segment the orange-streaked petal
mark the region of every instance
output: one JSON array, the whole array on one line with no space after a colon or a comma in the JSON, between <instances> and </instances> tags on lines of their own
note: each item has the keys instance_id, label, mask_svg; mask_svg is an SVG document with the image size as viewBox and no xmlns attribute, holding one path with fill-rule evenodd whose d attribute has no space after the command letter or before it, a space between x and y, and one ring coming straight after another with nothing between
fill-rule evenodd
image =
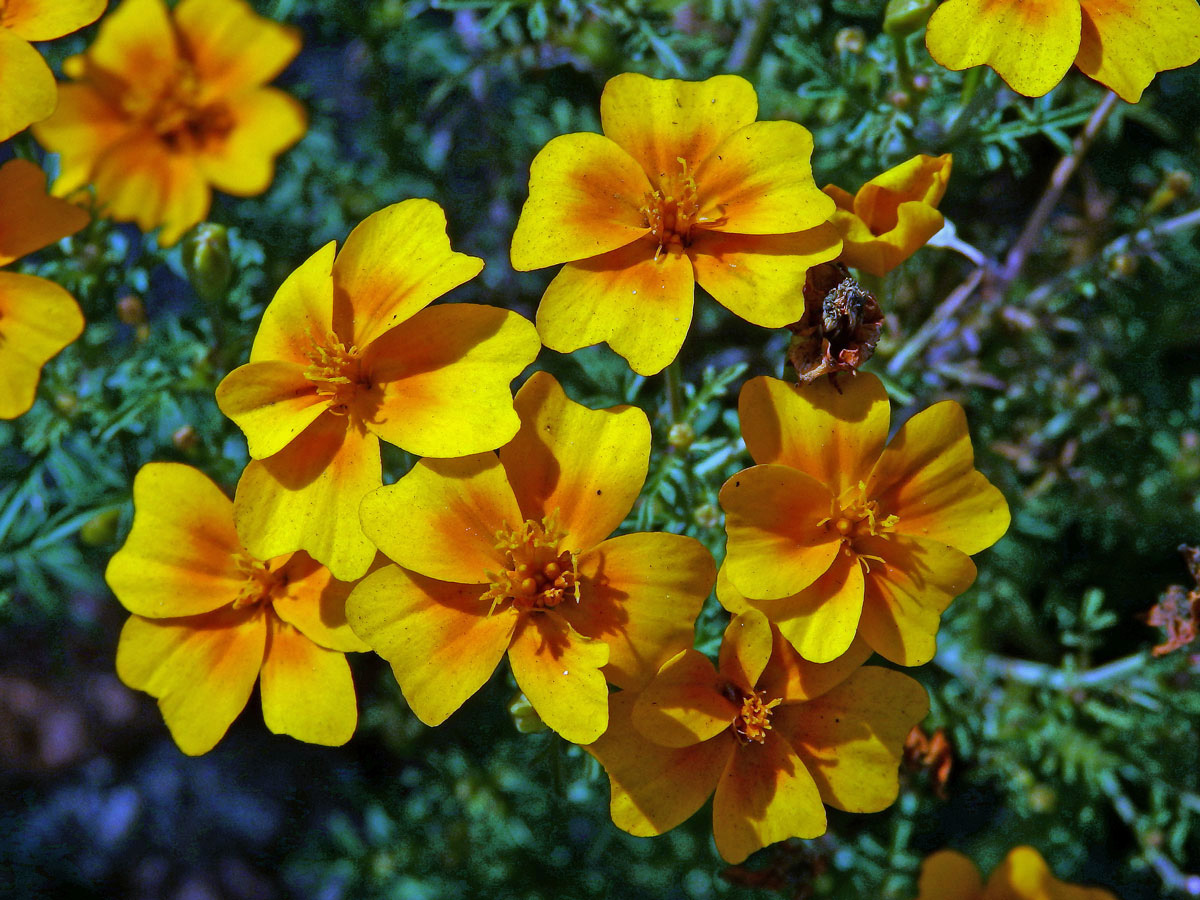
<instances>
[{"instance_id":1,"label":"orange-streaked petal","mask_svg":"<svg viewBox=\"0 0 1200 900\"><path fill-rule=\"evenodd\" d=\"M589 744L601 736L608 726L608 687L601 670L608 661L608 647L603 642L582 636L562 617L551 611L524 615L509 648L509 659L515 680L542 721L566 740L579 744Z\"/></svg>"},{"instance_id":2,"label":"orange-streaked petal","mask_svg":"<svg viewBox=\"0 0 1200 900\"><path fill-rule=\"evenodd\" d=\"M476 276L483 268L483 260L451 250L445 215L441 207L430 200L410 199L387 207L366 218L351 232L334 264L334 329L344 342L365 351L368 344L439 297Z\"/></svg>"},{"instance_id":3,"label":"orange-streaked petal","mask_svg":"<svg viewBox=\"0 0 1200 900\"><path fill-rule=\"evenodd\" d=\"M790 596L811 584L829 568L841 545L821 520L829 518L832 497L828 489L807 474L782 465L760 465L742 471L729 479L719 492L719 503L726 512L727 556L725 563L731 580L744 596L758 599Z\"/></svg>"},{"instance_id":4,"label":"orange-streaked petal","mask_svg":"<svg viewBox=\"0 0 1200 900\"><path fill-rule=\"evenodd\" d=\"M478 585L453 584L425 577L396 566L386 566L366 576L351 592L345 612L354 631L390 664L408 704L420 720L431 727L442 723L487 681L509 647L519 616L511 607L489 614L489 603L480 599L484 588Z\"/></svg>"},{"instance_id":5,"label":"orange-streaked petal","mask_svg":"<svg viewBox=\"0 0 1200 900\"><path fill-rule=\"evenodd\" d=\"M303 552L296 552L284 563L281 573L287 584L285 592L273 598L272 609L279 618L298 629L310 640L324 648L344 652L369 650L369 646L352 631L346 619L345 604L354 583L335 580L328 569Z\"/></svg>"},{"instance_id":6,"label":"orange-streaked petal","mask_svg":"<svg viewBox=\"0 0 1200 900\"><path fill-rule=\"evenodd\" d=\"M718 851L727 862L738 864L753 852L772 843L794 837L809 839L826 833L826 814L813 778L792 746L772 732L767 732L765 742L736 747L717 785L713 806L714 835Z\"/></svg>"},{"instance_id":7,"label":"orange-streaked petal","mask_svg":"<svg viewBox=\"0 0 1200 900\"><path fill-rule=\"evenodd\" d=\"M929 52L940 65L956 71L983 64L989 65L1016 91L1027 96L1042 96L1059 83L1073 62L1080 46L1081 20L1080 0L947 0L933 14L927 26L926 43Z\"/></svg>"},{"instance_id":8,"label":"orange-streaked petal","mask_svg":"<svg viewBox=\"0 0 1200 900\"><path fill-rule=\"evenodd\" d=\"M536 520L553 514L559 528L565 533L564 546L576 552L587 551L601 542L619 526L633 506L646 478L651 440L649 421L638 407L624 406L594 410L572 401L552 375L540 371L529 378L517 394L514 402L522 424L514 439L500 449L500 459L525 518Z\"/></svg>"},{"instance_id":9,"label":"orange-streaked petal","mask_svg":"<svg viewBox=\"0 0 1200 900\"><path fill-rule=\"evenodd\" d=\"M541 345L533 324L516 312L475 304L442 304L420 311L372 343L363 358L363 373L373 388L356 398L356 408L370 430L383 439L421 457L456 457L495 449L511 439L520 427L509 383L535 359Z\"/></svg>"},{"instance_id":10,"label":"orange-streaked petal","mask_svg":"<svg viewBox=\"0 0 1200 900\"><path fill-rule=\"evenodd\" d=\"M357 510L364 496L382 484L378 438L353 426L346 417L329 414L321 416L281 452L264 460L251 460L239 480L234 505L234 517L240 538L252 554L264 560L302 549L327 566L338 580L352 581L365 574L375 555L375 546L362 531Z\"/></svg>"},{"instance_id":11,"label":"orange-streaked petal","mask_svg":"<svg viewBox=\"0 0 1200 900\"><path fill-rule=\"evenodd\" d=\"M251 362L236 369L224 378L218 386L215 395L218 407L246 434L250 456L254 459L264 459L281 451L329 408L325 398L318 395L314 384L305 377L303 368L298 363L279 361Z\"/></svg>"},{"instance_id":12,"label":"orange-streaked petal","mask_svg":"<svg viewBox=\"0 0 1200 900\"><path fill-rule=\"evenodd\" d=\"M137 86L144 96L157 96L177 76L180 54L176 30L163 0L123 0L103 18L97 36L84 55L87 62L128 84Z\"/></svg>"},{"instance_id":13,"label":"orange-streaked petal","mask_svg":"<svg viewBox=\"0 0 1200 900\"><path fill-rule=\"evenodd\" d=\"M487 571L500 571L508 565L504 552L496 547L498 530L519 528L524 519L498 459L493 453L481 453L457 459L422 459L395 484L385 486L362 499L361 518L363 531L386 556L408 569L431 578L466 584L488 583Z\"/></svg>"},{"instance_id":14,"label":"orange-streaked petal","mask_svg":"<svg viewBox=\"0 0 1200 900\"><path fill-rule=\"evenodd\" d=\"M58 86L58 105L53 115L33 127L34 136L49 151L59 154L59 174L53 185L53 192L59 196L67 196L91 182L94 165L106 149L122 140L134 127L121 110L112 104L93 85L82 83L63 83Z\"/></svg>"},{"instance_id":15,"label":"orange-streaked petal","mask_svg":"<svg viewBox=\"0 0 1200 900\"><path fill-rule=\"evenodd\" d=\"M313 254L286 278L263 313L250 355L250 362L281 360L304 366L312 365L312 361L307 354L312 350L314 339L321 341L333 333L333 284L332 273L337 243L329 242Z\"/></svg>"},{"instance_id":16,"label":"orange-streaked petal","mask_svg":"<svg viewBox=\"0 0 1200 900\"><path fill-rule=\"evenodd\" d=\"M301 41L299 32L256 14L252 7L242 0L182 0L173 12L180 36L188 49L189 58L194 64L204 88L210 96L223 97L272 81L300 51Z\"/></svg>"},{"instance_id":17,"label":"orange-streaked petal","mask_svg":"<svg viewBox=\"0 0 1200 900\"><path fill-rule=\"evenodd\" d=\"M945 194L952 167L952 158L949 153L936 157L919 154L871 179L862 186L853 198L852 211L859 220L866 224L873 234L881 235L894 229L900 224L902 206L909 201L936 208Z\"/></svg>"},{"instance_id":18,"label":"orange-streaked petal","mask_svg":"<svg viewBox=\"0 0 1200 900\"><path fill-rule=\"evenodd\" d=\"M904 424L881 455L867 482L866 495L878 501L884 513L900 516L894 530L953 546L970 556L992 545L1006 532L1011 518L1005 498L974 466L973 451L963 409L954 401L943 401L915 415Z\"/></svg>"},{"instance_id":19,"label":"orange-streaked petal","mask_svg":"<svg viewBox=\"0 0 1200 900\"><path fill-rule=\"evenodd\" d=\"M1157 73L1194 64L1200 57L1200 5L1188 0L1080 0L1083 12L1081 43L1075 63L1083 72L1111 89L1129 103L1136 103Z\"/></svg>"},{"instance_id":20,"label":"orange-streaked petal","mask_svg":"<svg viewBox=\"0 0 1200 900\"><path fill-rule=\"evenodd\" d=\"M983 900L983 883L978 869L971 860L956 851L942 849L923 860L918 885L918 900Z\"/></svg>"},{"instance_id":21,"label":"orange-streaked petal","mask_svg":"<svg viewBox=\"0 0 1200 900\"><path fill-rule=\"evenodd\" d=\"M223 101L232 121L231 129L224 139L205 146L198 154L200 167L208 180L219 190L238 196L254 196L266 191L274 178L275 158L302 138L307 130L307 115L303 107L291 96L276 88L260 88L235 95Z\"/></svg>"},{"instance_id":22,"label":"orange-streaked petal","mask_svg":"<svg viewBox=\"0 0 1200 900\"><path fill-rule=\"evenodd\" d=\"M641 689L670 657L693 644L694 622L715 580L715 564L709 551L696 539L668 533L627 534L605 541L579 558L580 587L578 604L559 606L558 611L581 634L604 641L609 646L609 661L604 673L609 682L624 689Z\"/></svg>"},{"instance_id":23,"label":"orange-streaked petal","mask_svg":"<svg viewBox=\"0 0 1200 900\"><path fill-rule=\"evenodd\" d=\"M0 166L0 209L5 211L0 223L0 267L51 244L78 231L87 224L90 218L86 212L77 206L47 195L45 174L36 164L23 159L14 159Z\"/></svg>"},{"instance_id":24,"label":"orange-streaked petal","mask_svg":"<svg viewBox=\"0 0 1200 900\"><path fill-rule=\"evenodd\" d=\"M595 257L629 244L649 232L642 209L652 188L639 164L619 146L604 136L579 132L554 138L536 155L531 167L528 198L523 207L512 239L511 263L519 271L528 271L565 262Z\"/></svg>"},{"instance_id":25,"label":"orange-streaked petal","mask_svg":"<svg viewBox=\"0 0 1200 900\"><path fill-rule=\"evenodd\" d=\"M34 401L42 367L50 359L78 337L83 332L84 320L78 305L68 292L53 282L33 276L0 271L0 419L10 419L21 415L30 409Z\"/></svg>"},{"instance_id":26,"label":"orange-streaked petal","mask_svg":"<svg viewBox=\"0 0 1200 900\"><path fill-rule=\"evenodd\" d=\"M908 259L944 227L944 216L938 211L922 202L902 202L897 209L897 225L881 235L872 234L864 222L853 215L839 210L830 219L843 237L842 251L839 260L848 266L882 277Z\"/></svg>"},{"instance_id":27,"label":"orange-streaked petal","mask_svg":"<svg viewBox=\"0 0 1200 900\"><path fill-rule=\"evenodd\" d=\"M838 495L866 479L884 447L889 427L890 406L884 385L873 375L860 373L835 385L826 378L801 388L778 379L761 376L744 383L739 399L739 420L748 451L758 464L779 463L806 473Z\"/></svg>"},{"instance_id":28,"label":"orange-streaked petal","mask_svg":"<svg viewBox=\"0 0 1200 900\"><path fill-rule=\"evenodd\" d=\"M802 658L777 628L772 631L774 639L771 658L756 687L768 698L781 698L785 704L811 700L824 694L842 682L868 659L873 651L861 638L857 638L843 655L827 663L813 663Z\"/></svg>"},{"instance_id":29,"label":"orange-streaked petal","mask_svg":"<svg viewBox=\"0 0 1200 900\"><path fill-rule=\"evenodd\" d=\"M34 123L45 119L53 113L56 106L57 90L54 75L38 51L23 38L0 26L0 83L6 87L0 93L0 140L5 140Z\"/></svg>"},{"instance_id":30,"label":"orange-streaked petal","mask_svg":"<svg viewBox=\"0 0 1200 900\"><path fill-rule=\"evenodd\" d=\"M736 615L726 627L719 652L718 670L723 678L748 691L754 689L769 661L773 646L772 628L766 617L756 610L748 609Z\"/></svg>"},{"instance_id":31,"label":"orange-streaked petal","mask_svg":"<svg viewBox=\"0 0 1200 900\"><path fill-rule=\"evenodd\" d=\"M1053 900L1117 900L1107 889L1090 888L1064 883L1055 877L1038 851L1028 846L1020 846L1011 850L1000 866L993 870L983 894L983 900L1009 900L1013 898L1031 898Z\"/></svg>"},{"instance_id":32,"label":"orange-streaked petal","mask_svg":"<svg viewBox=\"0 0 1200 900\"><path fill-rule=\"evenodd\" d=\"M258 608L234 611L226 609L188 618L159 620L131 616L122 629L117 649L116 670L123 684L156 697L166 724L180 750L189 755L200 755L212 749L247 703L263 661L267 634L266 618Z\"/></svg>"},{"instance_id":33,"label":"orange-streaked petal","mask_svg":"<svg viewBox=\"0 0 1200 900\"><path fill-rule=\"evenodd\" d=\"M261 700L265 724L272 733L289 735L301 741L329 746L339 746L346 743L353 734L357 723L357 701L350 668L343 653L319 646L293 626L272 615L267 617L269 624L265 656L261 669Z\"/></svg>"},{"instance_id":34,"label":"orange-streaked petal","mask_svg":"<svg viewBox=\"0 0 1200 900\"><path fill-rule=\"evenodd\" d=\"M667 248L656 257L657 245L654 239L646 238L594 258L566 264L551 282L543 296L536 315L537 330L548 348L565 353L604 341L639 374L650 375L659 372L677 356L691 323L694 292L693 266L687 256Z\"/></svg>"},{"instance_id":35,"label":"orange-streaked petal","mask_svg":"<svg viewBox=\"0 0 1200 900\"><path fill-rule=\"evenodd\" d=\"M723 692L725 681L707 657L691 648L678 653L663 666L657 675L637 698L629 719L645 740L664 747L687 747L709 740L729 728L740 710Z\"/></svg>"},{"instance_id":36,"label":"orange-streaked petal","mask_svg":"<svg viewBox=\"0 0 1200 900\"><path fill-rule=\"evenodd\" d=\"M93 22L104 12L108 0L7 0L0 18L0 27L9 29L27 41L34 42L50 41L76 31Z\"/></svg>"}]
</instances>

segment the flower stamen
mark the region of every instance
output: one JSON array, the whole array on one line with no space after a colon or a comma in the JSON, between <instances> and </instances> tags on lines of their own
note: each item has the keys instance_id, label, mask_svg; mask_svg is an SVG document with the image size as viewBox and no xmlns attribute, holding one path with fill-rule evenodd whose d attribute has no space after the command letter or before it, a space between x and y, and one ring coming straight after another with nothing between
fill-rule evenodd
<instances>
[{"instance_id":1,"label":"flower stamen","mask_svg":"<svg viewBox=\"0 0 1200 900\"><path fill-rule=\"evenodd\" d=\"M735 735L741 744L746 745L753 743L763 744L766 739L766 732L772 729L770 721L773 709L782 702L782 697L764 703L764 694L752 690L748 695L743 697L740 710L732 725Z\"/></svg>"},{"instance_id":2,"label":"flower stamen","mask_svg":"<svg viewBox=\"0 0 1200 900\"><path fill-rule=\"evenodd\" d=\"M232 604L234 610L269 603L274 593L284 582L277 571L271 571L267 564L244 553L237 553L233 558L238 571L245 579L241 589Z\"/></svg>"},{"instance_id":3,"label":"flower stamen","mask_svg":"<svg viewBox=\"0 0 1200 900\"><path fill-rule=\"evenodd\" d=\"M578 602L578 588L577 553L558 550L565 535L558 526L555 515L551 514L539 521L526 520L513 530L507 526L496 533L496 548L504 553L507 565L499 572L486 572L491 584L481 599L490 601L489 616L505 601L524 611L541 611L554 608L568 601Z\"/></svg>"},{"instance_id":4,"label":"flower stamen","mask_svg":"<svg viewBox=\"0 0 1200 900\"><path fill-rule=\"evenodd\" d=\"M325 399L331 412L337 415L347 415L351 404L360 386L366 386L361 369L361 354L356 346L347 347L332 333L326 336L324 340L319 340L310 332L310 346L304 355L313 364L304 370L304 377L315 386L317 394Z\"/></svg>"},{"instance_id":5,"label":"flower stamen","mask_svg":"<svg viewBox=\"0 0 1200 900\"><path fill-rule=\"evenodd\" d=\"M700 206L697 183L684 158L678 156L681 172L664 176L658 188L644 195L644 205L640 210L645 225L658 243L654 259L658 261L667 246L687 246L691 243L693 226L711 224L716 220L700 215Z\"/></svg>"}]
</instances>

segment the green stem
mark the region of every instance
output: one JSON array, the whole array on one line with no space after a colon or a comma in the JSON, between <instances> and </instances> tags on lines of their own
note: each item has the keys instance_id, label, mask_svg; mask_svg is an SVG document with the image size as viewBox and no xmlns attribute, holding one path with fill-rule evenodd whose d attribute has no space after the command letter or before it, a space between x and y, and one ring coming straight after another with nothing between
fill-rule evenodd
<instances>
[{"instance_id":1,"label":"green stem","mask_svg":"<svg viewBox=\"0 0 1200 900\"><path fill-rule=\"evenodd\" d=\"M676 424L684 421L684 400L682 384L681 366L677 358L671 362L664 371L670 424Z\"/></svg>"},{"instance_id":2,"label":"green stem","mask_svg":"<svg viewBox=\"0 0 1200 900\"><path fill-rule=\"evenodd\" d=\"M915 100L917 95L914 85L907 36L893 35L892 41L895 54L897 79L902 89Z\"/></svg>"}]
</instances>

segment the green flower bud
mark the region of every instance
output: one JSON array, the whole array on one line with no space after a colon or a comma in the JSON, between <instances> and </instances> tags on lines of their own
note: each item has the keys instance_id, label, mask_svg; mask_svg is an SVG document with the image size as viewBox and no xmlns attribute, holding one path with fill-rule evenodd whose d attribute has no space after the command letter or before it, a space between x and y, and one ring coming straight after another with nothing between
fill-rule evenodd
<instances>
[{"instance_id":1,"label":"green flower bud","mask_svg":"<svg viewBox=\"0 0 1200 900\"><path fill-rule=\"evenodd\" d=\"M883 31L890 36L901 37L911 35L925 26L937 5L938 0L889 0L885 12Z\"/></svg>"},{"instance_id":2,"label":"green flower bud","mask_svg":"<svg viewBox=\"0 0 1200 900\"><path fill-rule=\"evenodd\" d=\"M79 533L81 541L88 546L98 547L111 543L115 536L121 512L117 509L108 509L99 512L82 525Z\"/></svg>"},{"instance_id":3,"label":"green flower bud","mask_svg":"<svg viewBox=\"0 0 1200 900\"><path fill-rule=\"evenodd\" d=\"M206 303L215 304L223 300L232 278L233 268L227 230L222 226L209 223L202 223L191 230L182 245L183 265L196 292Z\"/></svg>"},{"instance_id":4,"label":"green flower bud","mask_svg":"<svg viewBox=\"0 0 1200 900\"><path fill-rule=\"evenodd\" d=\"M547 730L546 726L536 712L527 698L523 693L518 693L509 703L507 709L518 732L525 734L535 733Z\"/></svg>"}]
</instances>

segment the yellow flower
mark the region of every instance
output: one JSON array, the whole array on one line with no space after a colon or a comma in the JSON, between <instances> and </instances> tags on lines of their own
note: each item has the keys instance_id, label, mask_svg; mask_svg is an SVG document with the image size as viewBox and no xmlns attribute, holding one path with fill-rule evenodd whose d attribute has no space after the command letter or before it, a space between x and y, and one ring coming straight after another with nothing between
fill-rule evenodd
<instances>
[{"instance_id":1,"label":"yellow flower","mask_svg":"<svg viewBox=\"0 0 1200 900\"><path fill-rule=\"evenodd\" d=\"M515 396L521 429L498 453L480 453L457 460L425 459L396 483L369 494L362 502L362 527L393 564L371 574L353 591L346 610L354 631L390 663L411 710L427 725L440 724L487 681L506 651L517 683L545 724L576 744L592 742L608 724L608 681L627 689L643 686L666 658L691 645L694 621L713 584L716 568L707 550L695 539L672 534L632 534L605 539L624 519L639 494L647 472L651 438L647 416L635 407L592 410L570 401L552 376L536 372Z\"/></svg>"},{"instance_id":2,"label":"yellow flower","mask_svg":"<svg viewBox=\"0 0 1200 900\"><path fill-rule=\"evenodd\" d=\"M780 327L798 320L803 312L802 289L808 267L835 258L840 247L836 231L826 223L834 204L814 186L810 163L814 140L806 129L793 121L757 122L757 97L749 82L728 74L697 83L622 74L608 81L600 102L604 136L586 133L557 136L532 161L529 193L512 240L511 257L514 268L525 271L567 262L546 290L536 316L543 343L561 353L605 341L641 375L657 373L676 357L691 322L695 282L739 317L765 327Z\"/></svg>"},{"instance_id":3,"label":"yellow flower","mask_svg":"<svg viewBox=\"0 0 1200 900\"><path fill-rule=\"evenodd\" d=\"M46 279L0 271L0 419L10 419L21 415L32 407L43 364L82 334L84 319L77 303L66 290ZM0 168L0 267L81 230L89 221L87 213L73 205L46 195L44 174L35 164L16 158Z\"/></svg>"},{"instance_id":4,"label":"yellow flower","mask_svg":"<svg viewBox=\"0 0 1200 900\"><path fill-rule=\"evenodd\" d=\"M955 71L983 64L989 65L1016 91L1027 96L1041 96L1056 86L1073 63L1085 74L1102 83L1128 102L1136 102L1158 72L1190 65L1200 59L1200 6L1193 0L971 0L948 0L935 11L927 27L926 44L935 61Z\"/></svg>"},{"instance_id":5,"label":"yellow flower","mask_svg":"<svg viewBox=\"0 0 1200 900\"><path fill-rule=\"evenodd\" d=\"M947 154L938 157L919 155L871 179L853 195L830 183L823 191L835 200L837 208L831 219L843 237L842 262L876 276L883 276L909 258L944 226L944 218L937 208L946 190L951 168L951 155Z\"/></svg>"},{"instance_id":6,"label":"yellow flower","mask_svg":"<svg viewBox=\"0 0 1200 900\"><path fill-rule=\"evenodd\" d=\"M170 245L208 214L212 188L243 197L263 193L272 182L275 157L299 140L307 129L304 111L288 94L266 86L294 57L301 46L298 33L257 15L244 0L184 0L170 13L162 0L127 0L101 24L98 37L85 54L67 61L66 72L75 82L60 85L58 111L34 129L35 136L49 150L60 154L62 171L54 186L55 194L66 195L92 182L100 205L112 219L136 222L144 232L161 225L160 243Z\"/></svg>"},{"instance_id":7,"label":"yellow flower","mask_svg":"<svg viewBox=\"0 0 1200 900\"><path fill-rule=\"evenodd\" d=\"M178 747L190 756L205 753L217 743L246 704L260 675L263 712L268 729L312 743L340 746L352 736L357 720L355 692L345 652L367 650L346 624L343 605L352 585L333 580L329 571L301 552L264 561L244 551L234 529L231 502L211 480L189 465L152 462L142 467L134 481L135 518L127 541L109 562L105 580L131 615L122 630L117 651L117 673L125 685L154 695Z\"/></svg>"},{"instance_id":8,"label":"yellow flower","mask_svg":"<svg viewBox=\"0 0 1200 900\"><path fill-rule=\"evenodd\" d=\"M265 559L302 548L345 581L363 576L376 550L360 528L358 510L362 497L382 484L379 439L421 456L456 457L492 449L512 438L519 426L508 384L535 358L540 347L533 325L516 313L476 304L427 305L438 297L477 275L483 261L451 250L442 209L429 200L408 200L374 213L353 230L336 259L334 241L317 251L285 281L264 313L248 362L228 375L216 389L217 405L246 433L252 460L241 477L234 502L238 533L253 553Z\"/></svg>"},{"instance_id":9,"label":"yellow flower","mask_svg":"<svg viewBox=\"0 0 1200 900\"><path fill-rule=\"evenodd\" d=\"M609 731L587 749L607 771L611 786L611 817L617 826L637 836L661 835L692 816L714 792L713 829L718 850L728 862L737 863L765 845L791 837L814 838L826 832L825 804L849 812L876 812L889 806L898 794L898 770L905 735L928 713L928 701L922 686L904 674L874 666L860 667L871 651L859 640L841 658L823 665L803 661L759 612L749 610L735 617L726 630L717 668L701 653L688 648L669 660L641 695L626 691L612 695Z\"/></svg>"},{"instance_id":10,"label":"yellow flower","mask_svg":"<svg viewBox=\"0 0 1200 900\"><path fill-rule=\"evenodd\" d=\"M4 0L0 5L0 100L0 141L5 140L34 123L45 119L54 112L57 101L57 87L52 71L31 43L53 40L75 31L96 20L104 10L107 0Z\"/></svg>"},{"instance_id":11,"label":"yellow flower","mask_svg":"<svg viewBox=\"0 0 1200 900\"><path fill-rule=\"evenodd\" d=\"M1055 878L1038 852L1031 847L1022 846L1012 849L984 886L977 868L966 856L950 850L939 851L926 859L922 866L917 900L1117 900L1108 890L1071 885Z\"/></svg>"},{"instance_id":12,"label":"yellow flower","mask_svg":"<svg viewBox=\"0 0 1200 900\"><path fill-rule=\"evenodd\" d=\"M857 634L874 650L897 665L920 665L933 658L940 616L949 603L972 584L977 572L969 557L993 544L1008 529L1009 511L1003 496L975 468L963 408L953 401L941 402L908 419L885 449L890 412L886 391L876 377L861 373L836 385L826 378L802 389L762 376L744 384L738 405L745 444L757 465L729 478L718 496L727 514L728 552L717 583L718 598L731 613L754 607L766 614L805 659L823 663L843 655Z\"/></svg>"}]
</instances>

